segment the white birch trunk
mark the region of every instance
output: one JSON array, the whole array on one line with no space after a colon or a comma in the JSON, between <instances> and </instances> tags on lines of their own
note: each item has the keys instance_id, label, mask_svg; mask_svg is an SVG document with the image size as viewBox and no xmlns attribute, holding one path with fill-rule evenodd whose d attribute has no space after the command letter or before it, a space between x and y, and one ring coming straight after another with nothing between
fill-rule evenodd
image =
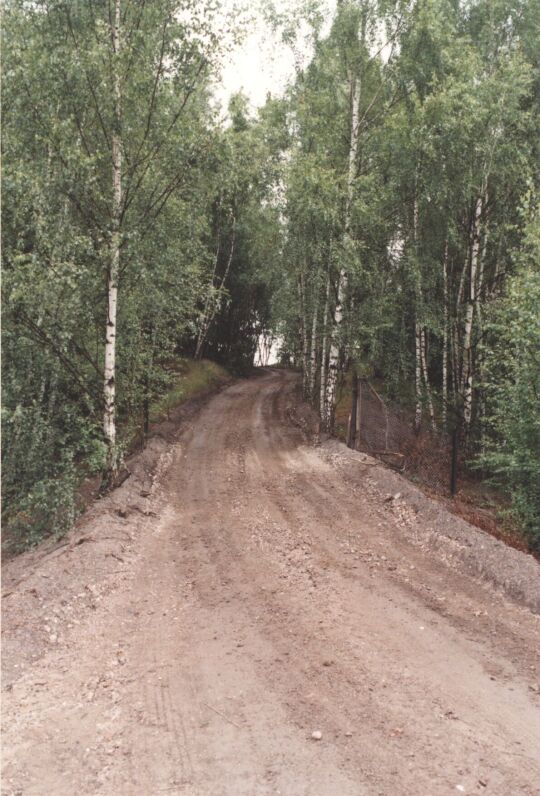
<instances>
[{"instance_id":1,"label":"white birch trunk","mask_svg":"<svg viewBox=\"0 0 540 796\"><path fill-rule=\"evenodd\" d=\"M471 242L470 233L467 246L467 251L463 266L461 272L459 285L457 293L456 302L456 317L459 317L460 309L463 297L464 287L467 270L469 266L469 258Z\"/></svg>"},{"instance_id":2,"label":"white birch trunk","mask_svg":"<svg viewBox=\"0 0 540 796\"><path fill-rule=\"evenodd\" d=\"M446 429L447 425L448 397L448 239L446 239L443 260L443 341L442 364L442 420L443 428Z\"/></svg>"},{"instance_id":3,"label":"white birch trunk","mask_svg":"<svg viewBox=\"0 0 540 796\"><path fill-rule=\"evenodd\" d=\"M115 128L112 135L112 184L113 188L112 211L112 222L111 259L107 276L107 315L105 341L104 370L104 407L103 426L107 449L106 477L109 484L113 480L118 466L116 438L116 381L116 343L117 321L118 287L120 260L120 226L122 199L122 157L120 131L121 111L121 93L119 67L115 62L114 67L114 88ZM121 45L120 38L120 0L116 0L114 21L112 32L113 55L116 61Z\"/></svg>"},{"instance_id":4,"label":"white birch trunk","mask_svg":"<svg viewBox=\"0 0 540 796\"><path fill-rule=\"evenodd\" d=\"M214 288L217 269L219 261L220 247L221 239L219 227L218 226L216 255L214 261L214 266L205 301L204 309L199 328L195 353L195 359L199 359L200 357L206 332L207 321L211 308L211 304L214 299Z\"/></svg>"},{"instance_id":5,"label":"white birch trunk","mask_svg":"<svg viewBox=\"0 0 540 796\"><path fill-rule=\"evenodd\" d=\"M344 303L346 298L348 283L348 272L343 266L340 270L338 279L336 307L334 311L333 324L328 362L328 371L325 400L325 414L323 421L327 430L331 431L333 426L337 393L337 387L340 359L343 351L342 330L344 315ZM359 114L361 89L360 80L351 76L351 87L352 99L350 141L348 166L347 195L344 238L346 243L350 238L351 211L354 192L354 184L359 141Z\"/></svg>"},{"instance_id":6,"label":"white birch trunk","mask_svg":"<svg viewBox=\"0 0 540 796\"><path fill-rule=\"evenodd\" d=\"M415 417L415 430L418 434L420 430L422 418L422 388L421 343L421 330L420 325L417 320L415 323L415 396L416 400Z\"/></svg>"},{"instance_id":7,"label":"white birch trunk","mask_svg":"<svg viewBox=\"0 0 540 796\"><path fill-rule=\"evenodd\" d=\"M332 333L330 347L328 356L327 377L325 400L325 413L324 424L327 430L331 432L333 425L337 393L337 385L339 373L339 363L342 350L342 343L339 339L344 316L343 309L343 304L345 299L347 284L347 276L345 272L341 271L339 276L338 285L338 295L333 319L334 327Z\"/></svg>"},{"instance_id":8,"label":"white birch trunk","mask_svg":"<svg viewBox=\"0 0 540 796\"><path fill-rule=\"evenodd\" d=\"M308 396L309 386L309 341L307 327L307 316L305 302L305 292L304 277L302 272L299 277L298 286L300 304L302 335L302 365L303 387L303 397L305 400Z\"/></svg>"},{"instance_id":9,"label":"white birch trunk","mask_svg":"<svg viewBox=\"0 0 540 796\"><path fill-rule=\"evenodd\" d=\"M463 403L463 416L465 424L469 428L472 418L473 376L472 347L472 333L476 295L476 286L480 244L480 226L483 207L483 197L479 196L476 201L470 263L469 284L469 293L468 300L466 305L462 348L463 352L463 374L462 381Z\"/></svg>"},{"instance_id":10,"label":"white birch trunk","mask_svg":"<svg viewBox=\"0 0 540 796\"><path fill-rule=\"evenodd\" d=\"M317 331L319 307L319 291L317 288L317 296L314 307L311 334L310 368L309 379L309 398L311 403L313 404L315 400L315 387L317 363Z\"/></svg>"},{"instance_id":11,"label":"white birch trunk","mask_svg":"<svg viewBox=\"0 0 540 796\"><path fill-rule=\"evenodd\" d=\"M488 220L486 216L484 223L484 230L481 253L479 259L479 265L475 298L476 302L476 311L480 333L482 333L482 298L484 282L485 266L486 256L489 236ZM487 203L487 196L485 201Z\"/></svg>"},{"instance_id":12,"label":"white birch trunk","mask_svg":"<svg viewBox=\"0 0 540 796\"><path fill-rule=\"evenodd\" d=\"M420 336L420 347L422 368L423 376L431 422L432 428L436 432L436 425L433 401L432 396L427 366L426 339L426 333L425 328L422 328Z\"/></svg>"},{"instance_id":13,"label":"white birch trunk","mask_svg":"<svg viewBox=\"0 0 540 796\"><path fill-rule=\"evenodd\" d=\"M421 286L417 280L416 289L415 349L415 418L414 425L416 433L420 432L422 417L422 329L418 319L418 309L420 301ZM414 252L416 259L418 254L418 219L419 215L417 195L417 182L418 168L417 166L415 177L415 191L413 207L413 236ZM419 280L418 274L416 279Z\"/></svg>"},{"instance_id":14,"label":"white birch trunk","mask_svg":"<svg viewBox=\"0 0 540 796\"><path fill-rule=\"evenodd\" d=\"M326 390L327 360L327 330L329 309L330 291L330 270L329 268L327 279L325 304L323 316L323 333L321 353L320 389L320 418L324 421L326 417Z\"/></svg>"}]
</instances>

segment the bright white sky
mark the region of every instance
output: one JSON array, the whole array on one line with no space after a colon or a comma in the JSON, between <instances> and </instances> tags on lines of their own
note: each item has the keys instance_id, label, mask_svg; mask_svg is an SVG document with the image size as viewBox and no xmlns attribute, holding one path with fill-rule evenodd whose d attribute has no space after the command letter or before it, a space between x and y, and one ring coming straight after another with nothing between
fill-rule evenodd
<instances>
[{"instance_id":1,"label":"bright white sky","mask_svg":"<svg viewBox=\"0 0 540 796\"><path fill-rule=\"evenodd\" d=\"M301 57L305 64L310 55L308 44L299 41L300 55L295 55L291 47L282 43L279 32L275 33L265 21L262 13L253 2L249 10L255 18L244 41L225 62L222 72L222 84L217 91L217 96L225 107L230 96L241 89L249 98L254 107L258 107L264 104L268 92L274 95L282 93L295 74L295 57ZM280 11L290 11L299 5L298 0L276 0L275 4ZM325 4L328 8L328 28L332 17L336 0L328 0ZM227 0L225 5L232 7L234 0Z\"/></svg>"}]
</instances>

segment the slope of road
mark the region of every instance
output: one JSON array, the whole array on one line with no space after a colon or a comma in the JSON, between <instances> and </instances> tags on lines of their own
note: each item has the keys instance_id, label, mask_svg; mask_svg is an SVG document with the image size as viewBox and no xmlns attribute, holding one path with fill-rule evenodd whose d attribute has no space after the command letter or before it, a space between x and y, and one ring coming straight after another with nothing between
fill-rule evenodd
<instances>
[{"instance_id":1,"label":"slope of road","mask_svg":"<svg viewBox=\"0 0 540 796\"><path fill-rule=\"evenodd\" d=\"M55 624L45 653L20 666L6 687L3 700L3 794L37 796L185 794L191 796L364 796L443 796L456 793L519 796L540 795L539 617L448 562L443 555L414 542L415 524L404 499L399 512L371 474L368 460L343 457L334 443L311 448L288 418L287 408L297 383L294 374L271 372L259 378L237 383L217 395L183 429L167 454L147 510L109 512L100 527L105 538L124 535L127 545L101 553L115 564L85 587L93 595L91 604L62 596L62 584L86 550L101 550L94 512L92 536L80 529L82 543L36 567L31 580L14 585L8 600L39 599L40 582L56 581L58 605L39 606ZM7 636L17 622L8 614Z\"/></svg>"}]
</instances>

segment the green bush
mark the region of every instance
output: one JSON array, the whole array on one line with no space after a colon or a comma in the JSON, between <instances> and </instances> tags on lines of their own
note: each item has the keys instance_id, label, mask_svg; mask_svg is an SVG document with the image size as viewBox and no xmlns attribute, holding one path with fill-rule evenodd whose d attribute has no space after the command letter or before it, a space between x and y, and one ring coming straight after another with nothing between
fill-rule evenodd
<instances>
[{"instance_id":1,"label":"green bush","mask_svg":"<svg viewBox=\"0 0 540 796\"><path fill-rule=\"evenodd\" d=\"M82 457L83 452L79 444L75 445L72 433L82 426L81 422L73 424L73 419L62 412L49 417L36 401L26 407L17 406L12 410L5 405L2 412L3 460L3 499L2 504L3 548L10 552L16 552L39 541L46 535L62 536L72 525L76 514L75 491L78 480L77 474L76 457ZM67 424L68 434L65 430L64 423ZM83 441L85 434L81 433Z\"/></svg>"},{"instance_id":2,"label":"green bush","mask_svg":"<svg viewBox=\"0 0 540 796\"><path fill-rule=\"evenodd\" d=\"M481 465L490 469L494 481L507 490L512 499L512 514L520 523L532 549L540 550L540 272L540 215L537 208L527 227L524 247L516 256L516 273L509 280L505 295L494 303L487 329L487 338L484 352L485 360L485 393L487 413L487 436L484 454L480 458Z\"/></svg>"}]
</instances>

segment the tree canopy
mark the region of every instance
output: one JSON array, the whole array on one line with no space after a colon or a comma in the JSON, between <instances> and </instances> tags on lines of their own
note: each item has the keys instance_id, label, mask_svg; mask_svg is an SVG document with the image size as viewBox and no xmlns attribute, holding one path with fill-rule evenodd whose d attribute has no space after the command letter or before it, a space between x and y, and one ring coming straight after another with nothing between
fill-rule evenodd
<instances>
[{"instance_id":1,"label":"tree canopy","mask_svg":"<svg viewBox=\"0 0 540 796\"><path fill-rule=\"evenodd\" d=\"M103 489L110 488L135 429L148 430L149 405L170 384L169 362L176 356L211 357L239 373L249 372L261 334L279 339L283 359L302 368L304 393L331 433L340 386L347 371L376 374L389 394L412 408L414 428L461 429L471 459L513 496L513 509L533 545L540 543L539 277L540 5L538 0L339 0L328 32L321 34L324 10L319 3L292 3L290 15L266 12L291 47L307 28L314 50L305 67L299 65L284 96L272 97L256 112L242 93L232 97L225 117L212 95L225 54L237 43L237 21L213 0L122 0L78 2L9 0L4 8L3 397L4 518L10 532L26 543L69 527L75 515L74 491L86 473L103 473Z\"/></svg>"}]
</instances>

